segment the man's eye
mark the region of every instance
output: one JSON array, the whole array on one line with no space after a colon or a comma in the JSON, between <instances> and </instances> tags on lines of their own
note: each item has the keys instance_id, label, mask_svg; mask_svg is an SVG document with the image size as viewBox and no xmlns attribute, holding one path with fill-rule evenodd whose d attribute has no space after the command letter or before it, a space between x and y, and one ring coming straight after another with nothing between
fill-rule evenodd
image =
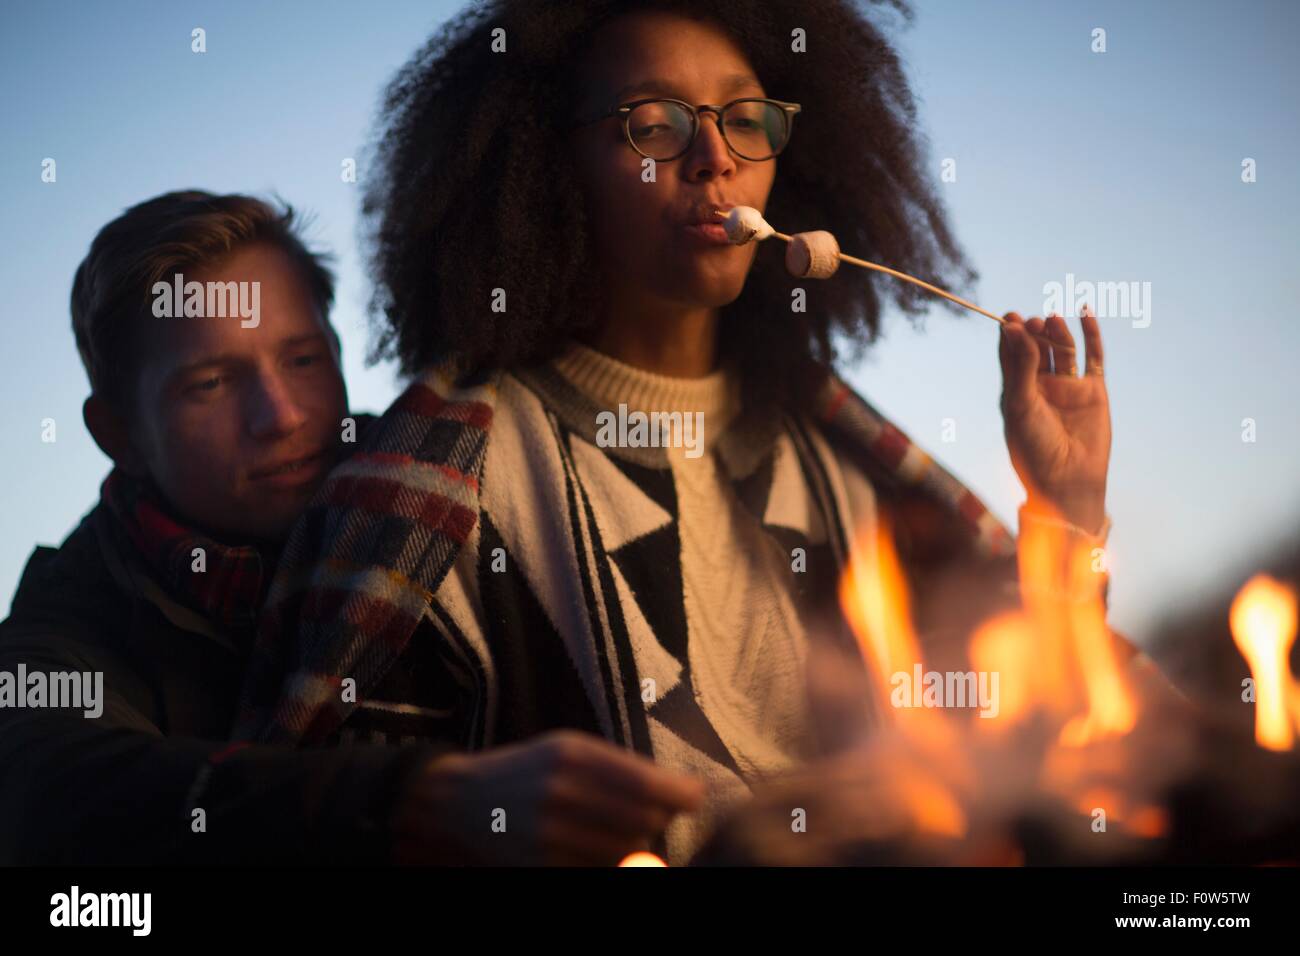
<instances>
[{"instance_id":1,"label":"man's eye","mask_svg":"<svg viewBox=\"0 0 1300 956\"><path fill-rule=\"evenodd\" d=\"M218 389L225 379L220 376L214 376L193 383L186 388L187 393L193 393L200 394L213 392Z\"/></svg>"},{"instance_id":2,"label":"man's eye","mask_svg":"<svg viewBox=\"0 0 1300 956\"><path fill-rule=\"evenodd\" d=\"M317 353L295 356L291 361L294 366L299 367L305 367L319 362L321 358Z\"/></svg>"}]
</instances>

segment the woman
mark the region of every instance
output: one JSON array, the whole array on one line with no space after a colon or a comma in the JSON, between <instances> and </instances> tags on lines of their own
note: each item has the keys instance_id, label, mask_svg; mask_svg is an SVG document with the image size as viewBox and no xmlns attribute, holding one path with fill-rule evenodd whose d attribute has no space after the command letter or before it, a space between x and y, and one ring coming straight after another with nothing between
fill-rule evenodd
<instances>
[{"instance_id":1,"label":"woman","mask_svg":"<svg viewBox=\"0 0 1300 956\"><path fill-rule=\"evenodd\" d=\"M751 783L823 751L803 681L811 641L848 639L834 609L837 580L860 528L889 514L920 601L930 581L959 563L1011 578L1012 540L982 506L833 375L835 334L861 345L874 337L884 293L913 314L927 304L911 286L853 271L816 286L790 279L771 250L727 244L718 220L733 205L755 206L786 231L828 228L850 249L945 286L970 279L918 159L910 94L889 44L847 3L499 3L464 13L415 56L390 88L376 181L368 194L383 350L415 378L348 465L336 470L291 543L268 610L240 732L281 742L441 736L473 751L526 740L559 727L588 732L706 783L712 796L702 812L675 816L658 846L674 862L689 860L716 814ZM1078 377L1066 323L1008 316L1001 342L1007 443L1035 511L1055 509L1082 535L1102 531L1110 431L1096 320L1084 320L1089 375ZM1030 331L1058 343L1053 367Z\"/></svg>"}]
</instances>

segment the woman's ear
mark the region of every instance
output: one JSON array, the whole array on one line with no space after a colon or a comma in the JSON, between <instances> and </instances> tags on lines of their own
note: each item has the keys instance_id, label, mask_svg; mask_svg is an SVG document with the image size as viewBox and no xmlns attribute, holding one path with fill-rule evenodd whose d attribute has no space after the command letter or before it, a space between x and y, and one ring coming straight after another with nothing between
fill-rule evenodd
<instances>
[{"instance_id":1,"label":"woman's ear","mask_svg":"<svg viewBox=\"0 0 1300 956\"><path fill-rule=\"evenodd\" d=\"M115 407L101 397L93 394L83 404L83 419L91 435L100 449L126 473L142 477L146 471L142 459L131 440L128 425Z\"/></svg>"}]
</instances>

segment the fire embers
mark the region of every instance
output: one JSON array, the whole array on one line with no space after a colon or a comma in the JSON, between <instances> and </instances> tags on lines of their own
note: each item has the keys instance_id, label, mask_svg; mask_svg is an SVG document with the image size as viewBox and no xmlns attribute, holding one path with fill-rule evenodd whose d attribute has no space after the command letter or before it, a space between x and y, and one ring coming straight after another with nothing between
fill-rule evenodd
<instances>
[{"instance_id":1,"label":"fire embers","mask_svg":"<svg viewBox=\"0 0 1300 956\"><path fill-rule=\"evenodd\" d=\"M1263 862L1300 858L1300 758L1257 748L1184 700L1142 656L1105 625L1104 556L1093 541L1051 519L1022 523L1017 555L1020 602L977 621L957 644L964 674L927 667L930 633L914 630L909 592L887 528L880 524L859 538L840 590L841 604L858 642L866 676L855 690L884 721L861 720L862 734L833 757L759 790L753 802L722 828L699 862L787 864L1127 864L1173 862ZM1234 630L1242 629L1259 699L1259 741L1262 747L1293 747L1300 705L1285 659L1295 632L1295 592L1252 582L1234 608ZM840 698L853 691L846 666L821 666ZM996 687L995 702L969 690ZM912 691L919 678L925 683L920 701ZM950 654L939 666L956 666Z\"/></svg>"}]
</instances>

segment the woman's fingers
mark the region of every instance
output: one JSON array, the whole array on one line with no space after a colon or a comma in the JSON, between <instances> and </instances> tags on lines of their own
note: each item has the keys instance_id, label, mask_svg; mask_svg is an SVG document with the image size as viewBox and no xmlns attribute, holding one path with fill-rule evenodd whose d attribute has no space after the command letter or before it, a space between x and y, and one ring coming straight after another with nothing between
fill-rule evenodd
<instances>
[{"instance_id":1,"label":"woman's fingers","mask_svg":"<svg viewBox=\"0 0 1300 956\"><path fill-rule=\"evenodd\" d=\"M1081 323L1085 347L1085 374L1099 376L1103 374L1104 364L1104 356L1103 345L1098 321L1090 307L1085 306L1081 314Z\"/></svg>"},{"instance_id":2,"label":"woman's fingers","mask_svg":"<svg viewBox=\"0 0 1300 956\"><path fill-rule=\"evenodd\" d=\"M999 347L1004 382L1003 391L1004 411L1017 412L1029 406L1033 400L1036 383L1037 370L1040 363L1040 347L1027 332L1024 322L1016 312L1005 315Z\"/></svg>"},{"instance_id":3,"label":"woman's fingers","mask_svg":"<svg viewBox=\"0 0 1300 956\"><path fill-rule=\"evenodd\" d=\"M1077 352L1073 337L1063 317L1054 312L1045 322L1045 333L1052 343L1055 374L1073 377L1078 375Z\"/></svg>"},{"instance_id":4,"label":"woman's fingers","mask_svg":"<svg viewBox=\"0 0 1300 956\"><path fill-rule=\"evenodd\" d=\"M1051 372L1051 360L1050 349L1043 346L1043 341L1047 336L1044 319L1035 317L1028 319L1025 323L1025 328L1035 340L1039 346L1039 354L1038 373L1043 374Z\"/></svg>"}]
</instances>

